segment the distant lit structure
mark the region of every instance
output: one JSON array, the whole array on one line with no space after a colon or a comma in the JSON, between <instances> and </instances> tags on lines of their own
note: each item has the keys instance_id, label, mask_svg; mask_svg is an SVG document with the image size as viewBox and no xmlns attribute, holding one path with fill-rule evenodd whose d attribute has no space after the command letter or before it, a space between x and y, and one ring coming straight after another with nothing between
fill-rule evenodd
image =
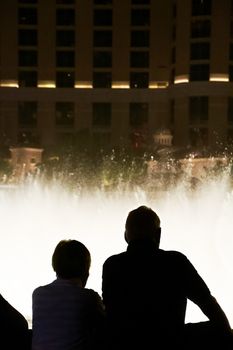
<instances>
[{"instance_id":1,"label":"distant lit structure","mask_svg":"<svg viewBox=\"0 0 233 350\"><path fill-rule=\"evenodd\" d=\"M26 147L16 147L14 148L10 148L11 156L11 162L10 160L12 167L14 176L19 177L26 176L24 175L36 173L37 166L41 163L42 159L42 155L43 149Z\"/></svg>"},{"instance_id":2,"label":"distant lit structure","mask_svg":"<svg viewBox=\"0 0 233 350\"><path fill-rule=\"evenodd\" d=\"M131 147L140 143L132 143L131 137L132 133L142 134L142 129L148 128L148 139L153 139L154 132L163 126L171 130L173 145L179 147L191 146L200 148L220 145L227 146L233 138L233 3L229 0L126 0L122 1L104 0L62 0L13 0L0 2L0 30L2 39L0 43L0 135L5 135L11 144L21 144L25 134L30 144L36 144L40 147L46 148L80 142L92 145L94 149L101 147Z\"/></svg>"}]
</instances>

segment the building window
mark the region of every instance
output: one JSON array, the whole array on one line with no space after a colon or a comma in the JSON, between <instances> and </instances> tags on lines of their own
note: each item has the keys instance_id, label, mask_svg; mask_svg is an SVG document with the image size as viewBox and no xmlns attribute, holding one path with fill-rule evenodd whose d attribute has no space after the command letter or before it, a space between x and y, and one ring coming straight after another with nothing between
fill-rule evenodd
<instances>
[{"instance_id":1,"label":"building window","mask_svg":"<svg viewBox=\"0 0 233 350\"><path fill-rule=\"evenodd\" d=\"M192 81L208 81L209 79L209 65L207 64L201 64L197 65L191 65L190 68L190 75L189 80Z\"/></svg>"},{"instance_id":2,"label":"building window","mask_svg":"<svg viewBox=\"0 0 233 350\"><path fill-rule=\"evenodd\" d=\"M37 30L30 29L20 29L18 32L18 42L20 46L36 46L37 44Z\"/></svg>"},{"instance_id":3,"label":"building window","mask_svg":"<svg viewBox=\"0 0 233 350\"><path fill-rule=\"evenodd\" d=\"M229 123L233 124L233 97L229 97L228 100L228 123Z\"/></svg>"},{"instance_id":4,"label":"building window","mask_svg":"<svg viewBox=\"0 0 233 350\"><path fill-rule=\"evenodd\" d=\"M109 72L94 72L93 75L93 87L96 88L111 88L112 80L111 73Z\"/></svg>"},{"instance_id":5,"label":"building window","mask_svg":"<svg viewBox=\"0 0 233 350\"><path fill-rule=\"evenodd\" d=\"M149 82L149 74L146 72L131 72L130 75L130 88L148 88Z\"/></svg>"},{"instance_id":6,"label":"building window","mask_svg":"<svg viewBox=\"0 0 233 350\"><path fill-rule=\"evenodd\" d=\"M231 81L232 83L233 79L233 65L230 65L229 68L229 81Z\"/></svg>"},{"instance_id":7,"label":"building window","mask_svg":"<svg viewBox=\"0 0 233 350\"><path fill-rule=\"evenodd\" d=\"M111 5L112 4L112 0L94 0L94 5Z\"/></svg>"},{"instance_id":8,"label":"building window","mask_svg":"<svg viewBox=\"0 0 233 350\"><path fill-rule=\"evenodd\" d=\"M75 45L75 32L72 30L57 30L56 33L56 46L59 47L71 47Z\"/></svg>"},{"instance_id":9,"label":"building window","mask_svg":"<svg viewBox=\"0 0 233 350\"><path fill-rule=\"evenodd\" d=\"M19 8L18 13L18 22L19 24L28 25L37 25L37 9L35 8Z\"/></svg>"},{"instance_id":10,"label":"building window","mask_svg":"<svg viewBox=\"0 0 233 350\"><path fill-rule=\"evenodd\" d=\"M196 43L192 43L191 45L190 54L190 59L193 60L202 60L206 59L208 60L210 56L210 44L205 42L200 42Z\"/></svg>"},{"instance_id":11,"label":"building window","mask_svg":"<svg viewBox=\"0 0 233 350\"><path fill-rule=\"evenodd\" d=\"M112 67L112 53L108 51L94 51L93 56L93 66L96 68Z\"/></svg>"},{"instance_id":12,"label":"building window","mask_svg":"<svg viewBox=\"0 0 233 350\"><path fill-rule=\"evenodd\" d=\"M56 73L56 87L66 88L70 88L74 87L74 72L65 72L61 71Z\"/></svg>"},{"instance_id":13,"label":"building window","mask_svg":"<svg viewBox=\"0 0 233 350\"><path fill-rule=\"evenodd\" d=\"M21 4L36 4L37 2L37 0L19 0L17 1Z\"/></svg>"},{"instance_id":14,"label":"building window","mask_svg":"<svg viewBox=\"0 0 233 350\"><path fill-rule=\"evenodd\" d=\"M138 31L134 30L136 31L131 31L131 47L149 47L149 31Z\"/></svg>"},{"instance_id":15,"label":"building window","mask_svg":"<svg viewBox=\"0 0 233 350\"><path fill-rule=\"evenodd\" d=\"M108 9L104 10L94 10L94 26L112 26L112 10Z\"/></svg>"},{"instance_id":16,"label":"building window","mask_svg":"<svg viewBox=\"0 0 233 350\"><path fill-rule=\"evenodd\" d=\"M134 26L149 26L150 24L150 10L148 9L133 9L131 12L131 25Z\"/></svg>"},{"instance_id":17,"label":"building window","mask_svg":"<svg viewBox=\"0 0 233 350\"><path fill-rule=\"evenodd\" d=\"M233 43L230 44L229 53L229 60L232 61L233 61Z\"/></svg>"},{"instance_id":18,"label":"building window","mask_svg":"<svg viewBox=\"0 0 233 350\"><path fill-rule=\"evenodd\" d=\"M37 102L31 101L27 101L29 102L19 102L18 105L18 121L20 126L31 127L36 126L37 120Z\"/></svg>"},{"instance_id":19,"label":"building window","mask_svg":"<svg viewBox=\"0 0 233 350\"><path fill-rule=\"evenodd\" d=\"M37 51L33 50L19 50L18 55L18 65L22 67L33 67L37 66Z\"/></svg>"},{"instance_id":20,"label":"building window","mask_svg":"<svg viewBox=\"0 0 233 350\"><path fill-rule=\"evenodd\" d=\"M208 146L208 129L206 128L191 128L190 131L190 142L191 146L201 148L199 147L204 147Z\"/></svg>"},{"instance_id":21,"label":"building window","mask_svg":"<svg viewBox=\"0 0 233 350\"><path fill-rule=\"evenodd\" d=\"M37 72L35 71L20 71L18 77L18 81L19 87L37 87Z\"/></svg>"},{"instance_id":22,"label":"building window","mask_svg":"<svg viewBox=\"0 0 233 350\"><path fill-rule=\"evenodd\" d=\"M59 4L70 5L75 3L75 0L56 0L56 4Z\"/></svg>"},{"instance_id":23,"label":"building window","mask_svg":"<svg viewBox=\"0 0 233 350\"><path fill-rule=\"evenodd\" d=\"M57 51L56 54L56 66L59 67L74 67L75 63L75 55L74 51Z\"/></svg>"},{"instance_id":24,"label":"building window","mask_svg":"<svg viewBox=\"0 0 233 350\"><path fill-rule=\"evenodd\" d=\"M202 16L211 15L211 12L212 0L192 0L192 16Z\"/></svg>"},{"instance_id":25,"label":"building window","mask_svg":"<svg viewBox=\"0 0 233 350\"><path fill-rule=\"evenodd\" d=\"M71 26L75 25L75 10L73 9L57 9L56 12L56 25L61 26Z\"/></svg>"},{"instance_id":26,"label":"building window","mask_svg":"<svg viewBox=\"0 0 233 350\"><path fill-rule=\"evenodd\" d=\"M191 22L191 37L194 38L205 38L210 37L211 28L210 21L208 20L196 20Z\"/></svg>"},{"instance_id":27,"label":"building window","mask_svg":"<svg viewBox=\"0 0 233 350\"><path fill-rule=\"evenodd\" d=\"M111 104L109 103L93 103L93 111L92 126L98 128L107 128L111 127Z\"/></svg>"},{"instance_id":28,"label":"building window","mask_svg":"<svg viewBox=\"0 0 233 350\"><path fill-rule=\"evenodd\" d=\"M74 124L75 107L73 102L57 102L56 105L56 125L61 126L73 126Z\"/></svg>"},{"instance_id":29,"label":"building window","mask_svg":"<svg viewBox=\"0 0 233 350\"><path fill-rule=\"evenodd\" d=\"M193 124L198 124L204 122L206 122L208 119L208 107L209 101L208 96L194 96L189 98L189 111L190 123Z\"/></svg>"},{"instance_id":30,"label":"building window","mask_svg":"<svg viewBox=\"0 0 233 350\"><path fill-rule=\"evenodd\" d=\"M148 122L148 114L149 108L147 103L130 103L130 107L129 120L130 126L134 128L139 128Z\"/></svg>"},{"instance_id":31,"label":"building window","mask_svg":"<svg viewBox=\"0 0 233 350\"><path fill-rule=\"evenodd\" d=\"M131 3L134 5L149 5L150 4L150 0L131 0Z\"/></svg>"},{"instance_id":32,"label":"building window","mask_svg":"<svg viewBox=\"0 0 233 350\"><path fill-rule=\"evenodd\" d=\"M111 47L112 45L112 31L108 30L102 31L101 30L97 31L95 29L94 33L94 37L93 39L94 43L94 47Z\"/></svg>"},{"instance_id":33,"label":"building window","mask_svg":"<svg viewBox=\"0 0 233 350\"><path fill-rule=\"evenodd\" d=\"M133 68L148 68L149 66L149 53L147 52L141 51L137 51L139 52L131 52L130 55L130 66Z\"/></svg>"}]
</instances>

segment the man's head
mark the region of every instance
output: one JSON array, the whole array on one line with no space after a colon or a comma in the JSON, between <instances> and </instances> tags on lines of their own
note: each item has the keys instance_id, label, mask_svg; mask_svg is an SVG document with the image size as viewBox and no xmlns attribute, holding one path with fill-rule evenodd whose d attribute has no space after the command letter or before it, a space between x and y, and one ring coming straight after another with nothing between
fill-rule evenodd
<instances>
[{"instance_id":1,"label":"man's head","mask_svg":"<svg viewBox=\"0 0 233 350\"><path fill-rule=\"evenodd\" d=\"M134 240L143 239L149 239L154 241L159 247L161 230L160 225L160 220L156 213L150 208L145 206L141 206L136 209L131 211L130 211L126 220L125 229L125 239L127 243Z\"/></svg>"},{"instance_id":2,"label":"man's head","mask_svg":"<svg viewBox=\"0 0 233 350\"><path fill-rule=\"evenodd\" d=\"M89 271L91 260L90 252L88 250L85 245L78 241L74 240L63 240L58 243L55 249L52 258L52 264L53 268L56 273L57 277L65 279L81 278L80 279L85 287L87 279L89 275Z\"/></svg>"}]
</instances>

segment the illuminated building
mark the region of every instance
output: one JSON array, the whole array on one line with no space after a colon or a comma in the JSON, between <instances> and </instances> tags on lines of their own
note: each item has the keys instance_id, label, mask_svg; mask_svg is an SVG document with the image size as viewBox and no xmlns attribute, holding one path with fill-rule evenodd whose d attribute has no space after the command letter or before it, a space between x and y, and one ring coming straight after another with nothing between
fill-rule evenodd
<instances>
[{"instance_id":1,"label":"illuminated building","mask_svg":"<svg viewBox=\"0 0 233 350\"><path fill-rule=\"evenodd\" d=\"M0 137L8 140L9 145L28 144L35 144L46 149L51 146L68 143L72 141L88 142L94 146L108 146L115 147L130 146L132 133L137 133L146 128L146 137L153 142L153 135L159 128L167 128L172 131L174 145L183 147L189 145L203 147L229 143L233 135L233 1L226 0L47 0L13 0L0 2Z\"/></svg>"}]
</instances>

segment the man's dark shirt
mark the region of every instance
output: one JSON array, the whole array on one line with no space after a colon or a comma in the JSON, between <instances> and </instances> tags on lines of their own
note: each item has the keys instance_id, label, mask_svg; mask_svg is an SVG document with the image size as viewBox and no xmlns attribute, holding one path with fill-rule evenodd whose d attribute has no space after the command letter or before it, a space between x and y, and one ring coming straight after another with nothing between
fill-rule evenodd
<instances>
[{"instance_id":1,"label":"man's dark shirt","mask_svg":"<svg viewBox=\"0 0 233 350\"><path fill-rule=\"evenodd\" d=\"M146 348L154 348L155 344L163 344L163 349L167 346L180 344L183 332L185 317L187 298L191 300L200 307L204 307L206 303L211 303L213 298L208 288L193 266L183 254L175 251L166 251L156 248L156 245L151 241L138 241L131 241L128 246L127 251L110 257L105 262L103 268L103 279L102 284L103 300L106 307L110 338L114 348L119 348L119 346L127 348Z\"/></svg>"}]
</instances>

